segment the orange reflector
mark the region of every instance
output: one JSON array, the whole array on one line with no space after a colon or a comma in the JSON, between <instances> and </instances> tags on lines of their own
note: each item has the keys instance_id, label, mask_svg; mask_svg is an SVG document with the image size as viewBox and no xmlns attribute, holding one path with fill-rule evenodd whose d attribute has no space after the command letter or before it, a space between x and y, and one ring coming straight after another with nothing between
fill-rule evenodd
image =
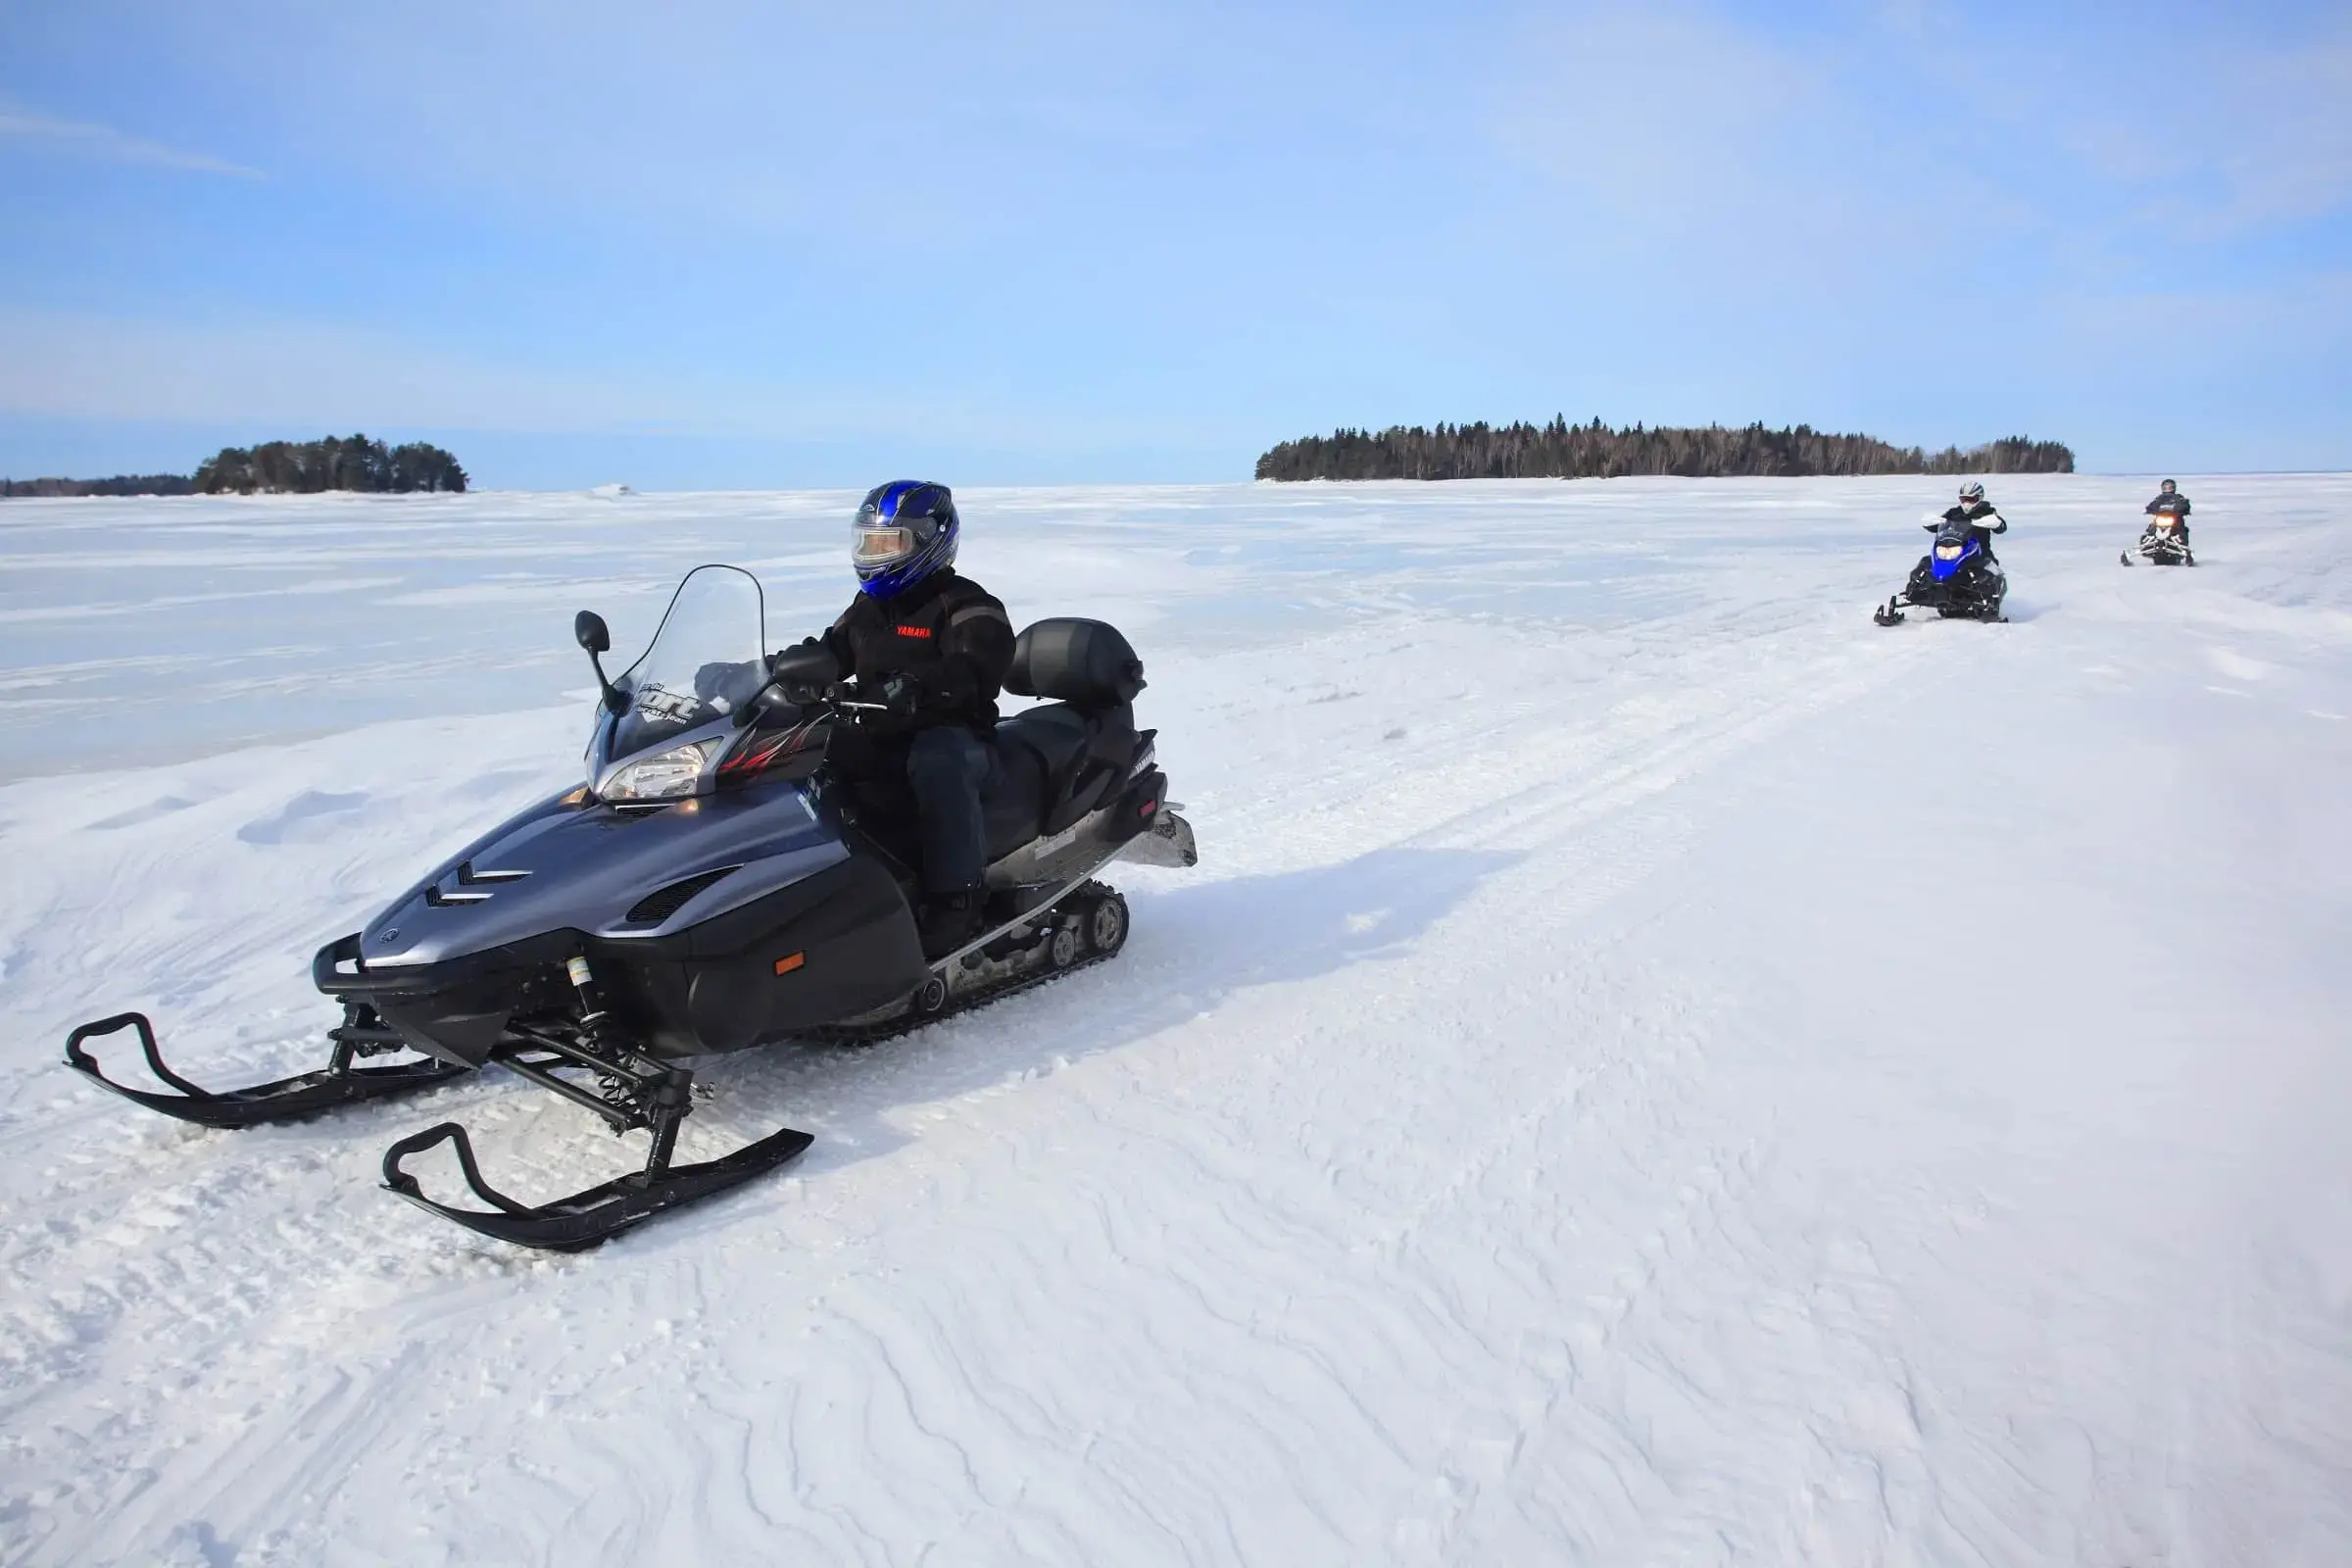
<instances>
[{"instance_id":1,"label":"orange reflector","mask_svg":"<svg viewBox=\"0 0 2352 1568\"><path fill-rule=\"evenodd\" d=\"M774 973L779 976L789 973L802 967L805 962L805 953L795 953L775 960L773 967Z\"/></svg>"},{"instance_id":2,"label":"orange reflector","mask_svg":"<svg viewBox=\"0 0 2352 1568\"><path fill-rule=\"evenodd\" d=\"M588 795L588 788L585 784L563 797L558 804L566 807L578 806L586 800Z\"/></svg>"}]
</instances>

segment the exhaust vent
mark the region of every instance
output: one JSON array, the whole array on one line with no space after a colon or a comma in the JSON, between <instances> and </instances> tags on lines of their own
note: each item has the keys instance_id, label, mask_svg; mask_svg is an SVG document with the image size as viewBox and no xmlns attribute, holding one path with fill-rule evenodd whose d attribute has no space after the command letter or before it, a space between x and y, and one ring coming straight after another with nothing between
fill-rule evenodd
<instances>
[{"instance_id":1,"label":"exhaust vent","mask_svg":"<svg viewBox=\"0 0 2352 1568\"><path fill-rule=\"evenodd\" d=\"M638 902L626 914L625 923L636 925L658 925L671 917L696 896L732 873L737 867L729 866L703 872L666 885Z\"/></svg>"}]
</instances>

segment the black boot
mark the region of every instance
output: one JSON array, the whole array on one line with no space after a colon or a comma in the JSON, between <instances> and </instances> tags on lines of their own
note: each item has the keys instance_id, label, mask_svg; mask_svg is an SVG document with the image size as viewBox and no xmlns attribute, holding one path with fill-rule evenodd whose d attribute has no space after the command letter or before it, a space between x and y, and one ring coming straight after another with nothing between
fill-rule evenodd
<instances>
[{"instance_id":1,"label":"black boot","mask_svg":"<svg viewBox=\"0 0 2352 1568\"><path fill-rule=\"evenodd\" d=\"M945 893L933 893L924 898L918 923L921 945L927 959L940 959L969 942L985 929L985 888L975 887Z\"/></svg>"}]
</instances>

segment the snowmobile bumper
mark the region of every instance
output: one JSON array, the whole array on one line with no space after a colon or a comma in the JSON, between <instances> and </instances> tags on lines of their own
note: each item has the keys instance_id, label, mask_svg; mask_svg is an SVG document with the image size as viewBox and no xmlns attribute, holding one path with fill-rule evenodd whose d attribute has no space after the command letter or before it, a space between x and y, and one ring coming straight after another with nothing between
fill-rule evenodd
<instances>
[{"instance_id":1,"label":"snowmobile bumper","mask_svg":"<svg viewBox=\"0 0 2352 1568\"><path fill-rule=\"evenodd\" d=\"M670 1165L657 1157L646 1171L632 1173L541 1205L525 1205L489 1187L482 1178L466 1129L456 1122L446 1122L395 1143L387 1150L382 1163L383 1187L424 1210L495 1239L539 1250L568 1251L590 1249L662 1212L706 1199L770 1172L798 1157L814 1142L808 1133L786 1127L720 1158L696 1164ZM416 1178L402 1168L403 1161L445 1141L451 1144L466 1186L489 1208L459 1208L425 1196Z\"/></svg>"},{"instance_id":2,"label":"snowmobile bumper","mask_svg":"<svg viewBox=\"0 0 2352 1568\"><path fill-rule=\"evenodd\" d=\"M1154 807L1150 825L1127 842L1117 857L1137 863L1188 869L1198 863L1198 852L1194 831L1189 823L1172 808L1160 803Z\"/></svg>"},{"instance_id":3,"label":"snowmobile bumper","mask_svg":"<svg viewBox=\"0 0 2352 1568\"><path fill-rule=\"evenodd\" d=\"M360 1007L348 1008L345 1024L329 1032L336 1048L328 1067L263 1084L218 1093L205 1090L174 1073L163 1061L151 1022L143 1013L129 1012L88 1022L72 1031L66 1045L66 1064L117 1095L155 1111L208 1127L227 1129L308 1118L350 1103L412 1093L448 1081L470 1069L432 1059L372 1067L354 1066L355 1056L404 1049L406 1043ZM175 1093L137 1089L108 1078L84 1047L85 1042L126 1029L135 1030L149 1070Z\"/></svg>"}]
</instances>

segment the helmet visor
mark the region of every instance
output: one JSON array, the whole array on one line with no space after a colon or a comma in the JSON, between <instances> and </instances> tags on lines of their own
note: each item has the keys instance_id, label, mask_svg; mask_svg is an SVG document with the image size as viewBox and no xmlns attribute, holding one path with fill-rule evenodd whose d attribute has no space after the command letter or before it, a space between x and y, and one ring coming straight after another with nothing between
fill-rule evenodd
<instances>
[{"instance_id":1,"label":"helmet visor","mask_svg":"<svg viewBox=\"0 0 2352 1568\"><path fill-rule=\"evenodd\" d=\"M860 524L855 527L853 537L853 564L861 567L885 567L907 559L914 553L916 546L915 531L903 525L869 526Z\"/></svg>"}]
</instances>

